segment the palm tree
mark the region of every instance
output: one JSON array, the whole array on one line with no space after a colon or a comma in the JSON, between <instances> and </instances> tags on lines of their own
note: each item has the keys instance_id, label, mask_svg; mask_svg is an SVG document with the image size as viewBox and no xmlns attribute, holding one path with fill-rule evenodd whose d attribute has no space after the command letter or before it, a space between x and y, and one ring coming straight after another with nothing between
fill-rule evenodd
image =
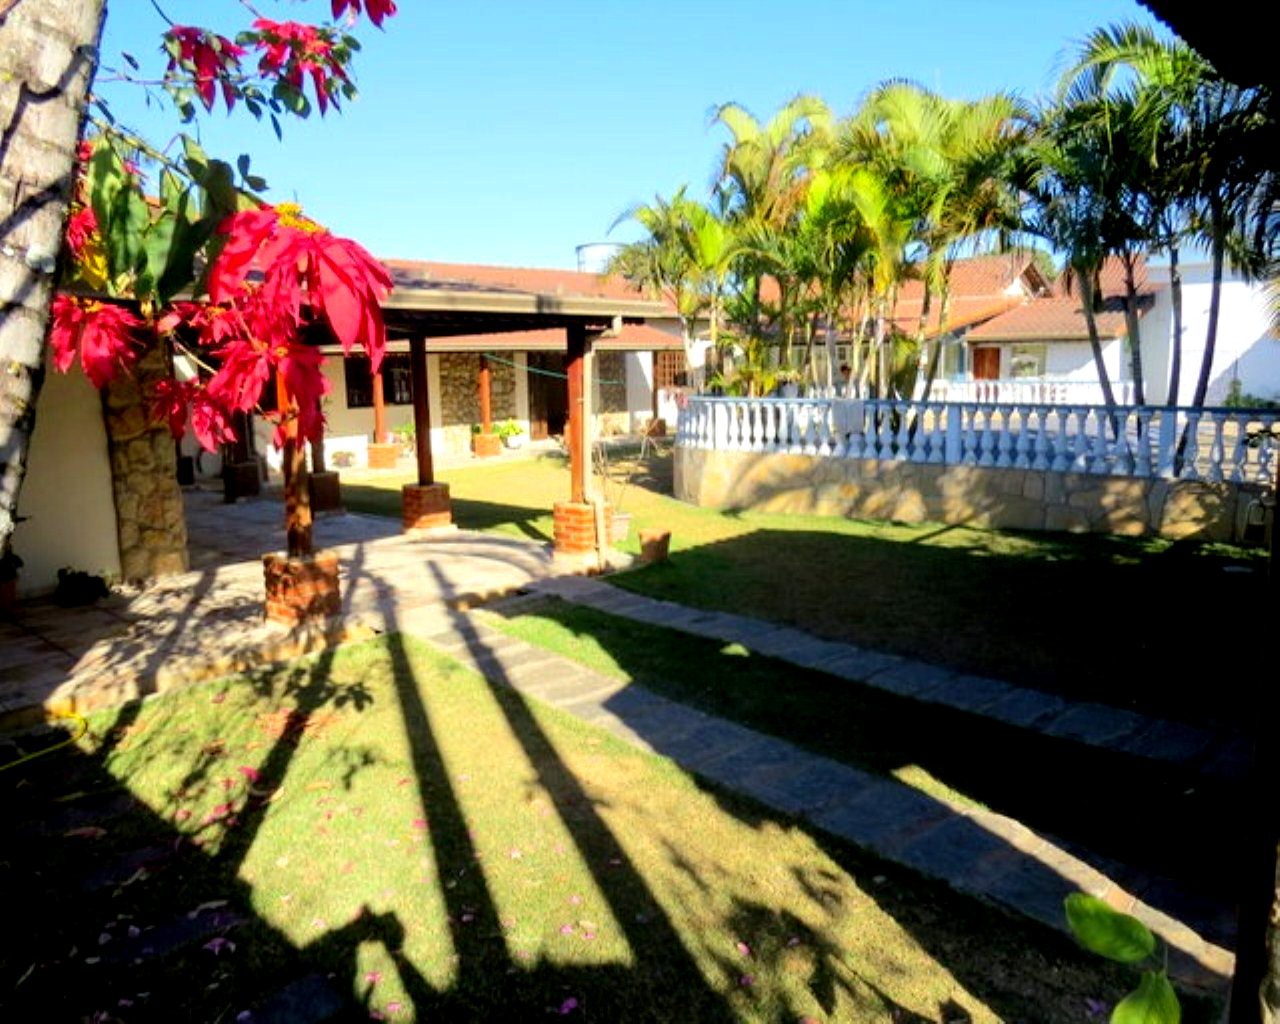
<instances>
[{"instance_id":1,"label":"palm tree","mask_svg":"<svg viewBox=\"0 0 1280 1024\"><path fill-rule=\"evenodd\" d=\"M929 344L928 326L935 298L941 302L938 339L946 332L950 302L949 275L959 252L1005 244L1018 227L1018 196L1006 167L1012 155L1024 144L1029 117L1022 102L1009 93L997 93L971 101L947 99L913 82L890 81L873 90L842 139L841 153L847 158L873 163L892 182L903 203L917 218L915 243L924 291L921 316L914 336L919 356L916 391L926 395L936 374L942 346Z\"/></svg>"},{"instance_id":2,"label":"palm tree","mask_svg":"<svg viewBox=\"0 0 1280 1024\"><path fill-rule=\"evenodd\" d=\"M647 233L643 239L624 246L611 257L605 273L621 276L638 288L664 297L675 307L680 323L687 365L692 366L696 324L703 302L702 273L693 258L689 241L691 211L701 207L685 196L686 186L681 186L669 200L657 195L652 204L638 204L625 211L615 221L610 230L627 219L635 220Z\"/></svg>"},{"instance_id":3,"label":"palm tree","mask_svg":"<svg viewBox=\"0 0 1280 1024\"><path fill-rule=\"evenodd\" d=\"M802 201L811 169L822 164L834 123L828 106L818 97L800 95L783 106L763 124L743 106L730 101L713 110L712 123L726 126L732 137L723 147L714 186L727 220L743 238L752 234L759 243L791 226ZM754 249L744 253L738 268L746 298L750 331L761 331L760 279L765 270L752 255ZM785 301L778 312L784 328L790 314Z\"/></svg>"},{"instance_id":4,"label":"palm tree","mask_svg":"<svg viewBox=\"0 0 1280 1024\"><path fill-rule=\"evenodd\" d=\"M1096 138L1099 122L1081 105L1047 109L1040 119L1040 129L1029 150L1021 176L1025 178L1024 230L1041 238L1066 256L1067 284L1079 290L1094 363L1105 405L1110 409L1116 404L1103 354L1095 316L1100 298L1099 277L1108 252L1109 206L1106 198L1112 188L1113 172L1105 146Z\"/></svg>"},{"instance_id":5,"label":"palm tree","mask_svg":"<svg viewBox=\"0 0 1280 1024\"><path fill-rule=\"evenodd\" d=\"M1260 89L1239 87L1223 80L1209 63L1180 41L1161 39L1147 27L1124 24L1097 30L1087 39L1077 62L1063 82L1068 101L1099 102L1127 109L1126 135L1141 147L1130 184L1135 191L1134 206L1146 202L1149 232L1156 244L1170 252L1175 321L1174 348L1175 372L1171 372L1170 396L1175 401L1180 383L1181 284L1177 269L1177 242L1191 234L1209 246L1213 275L1205 348L1191 404L1200 408L1206 398L1216 344L1222 280L1227 253L1246 274L1264 274L1267 265L1264 222L1268 194L1275 196L1274 148L1276 143L1275 122L1268 112L1269 97Z\"/></svg>"}]
</instances>

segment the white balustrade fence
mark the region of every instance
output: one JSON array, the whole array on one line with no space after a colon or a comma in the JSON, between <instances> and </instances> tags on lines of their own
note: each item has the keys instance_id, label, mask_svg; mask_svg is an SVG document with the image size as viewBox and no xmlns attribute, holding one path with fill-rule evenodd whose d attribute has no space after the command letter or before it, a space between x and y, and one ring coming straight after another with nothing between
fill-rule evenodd
<instances>
[{"instance_id":1,"label":"white balustrade fence","mask_svg":"<svg viewBox=\"0 0 1280 1024\"><path fill-rule=\"evenodd\" d=\"M762 399L690 397L679 413L676 443L691 448L1006 468L1017 468L1129 477L1154 477L1274 485L1280 436L1280 412L1224 408L1184 408L1015 403L970 403L863 400L836 398Z\"/></svg>"},{"instance_id":2,"label":"white balustrade fence","mask_svg":"<svg viewBox=\"0 0 1280 1024\"><path fill-rule=\"evenodd\" d=\"M1106 401L1101 386L1097 381L1082 380L1008 379L950 381L935 381L928 396L930 401L1007 404L1099 405ZM1117 404L1123 405L1133 403L1133 383L1129 381L1113 381L1112 385L1113 397Z\"/></svg>"}]
</instances>

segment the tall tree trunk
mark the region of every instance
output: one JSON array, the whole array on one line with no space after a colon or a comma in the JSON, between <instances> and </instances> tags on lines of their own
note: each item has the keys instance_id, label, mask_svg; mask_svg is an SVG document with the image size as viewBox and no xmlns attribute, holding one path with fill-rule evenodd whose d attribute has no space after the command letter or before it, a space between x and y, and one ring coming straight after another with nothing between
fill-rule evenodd
<instances>
[{"instance_id":1,"label":"tall tree trunk","mask_svg":"<svg viewBox=\"0 0 1280 1024\"><path fill-rule=\"evenodd\" d=\"M1171 408L1177 406L1179 398L1182 355L1183 310L1182 299L1182 279L1179 264L1179 251L1176 245L1170 247L1170 291L1172 311L1172 328L1171 351L1168 391L1166 405Z\"/></svg>"},{"instance_id":2,"label":"tall tree trunk","mask_svg":"<svg viewBox=\"0 0 1280 1024\"><path fill-rule=\"evenodd\" d=\"M105 9L105 0L17 0L0 4L0 172L0 368L0 552L12 534L44 370L45 335L65 221L74 178L76 152Z\"/></svg>"},{"instance_id":3,"label":"tall tree trunk","mask_svg":"<svg viewBox=\"0 0 1280 1024\"><path fill-rule=\"evenodd\" d=\"M1134 404L1140 406L1145 405L1144 375L1139 331L1137 283L1135 277L1134 267L1135 253L1126 253L1123 258L1125 273L1125 283L1124 312L1129 345L1130 368L1134 391Z\"/></svg>"},{"instance_id":4,"label":"tall tree trunk","mask_svg":"<svg viewBox=\"0 0 1280 1024\"><path fill-rule=\"evenodd\" d=\"M1215 196L1210 202L1210 214L1212 281L1205 345L1198 377L1191 404L1196 408L1203 407L1209 386L1216 345L1216 338L1219 319L1222 278L1224 269L1225 243L1224 213L1221 200Z\"/></svg>"},{"instance_id":5,"label":"tall tree trunk","mask_svg":"<svg viewBox=\"0 0 1280 1024\"><path fill-rule=\"evenodd\" d=\"M933 292L930 282L925 280L921 315L918 323L915 340L917 347L917 368L916 377L912 390L912 397L919 401L927 398L927 391L923 390L928 374L928 368L931 362L931 348L927 336L927 326L933 298Z\"/></svg>"},{"instance_id":6,"label":"tall tree trunk","mask_svg":"<svg viewBox=\"0 0 1280 1024\"><path fill-rule=\"evenodd\" d=\"M1094 305L1096 293L1094 280L1090 273L1080 273L1079 278L1083 309L1092 353L1105 405L1110 410L1114 409L1115 401L1111 384L1105 363L1098 332ZM1114 414L1110 417L1114 432L1117 424Z\"/></svg>"}]
</instances>

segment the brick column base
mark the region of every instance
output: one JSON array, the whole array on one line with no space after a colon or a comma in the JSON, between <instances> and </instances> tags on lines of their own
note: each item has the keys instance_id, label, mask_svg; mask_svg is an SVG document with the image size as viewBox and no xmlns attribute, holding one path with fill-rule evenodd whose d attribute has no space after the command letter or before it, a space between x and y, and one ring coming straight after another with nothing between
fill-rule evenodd
<instances>
[{"instance_id":1,"label":"brick column base","mask_svg":"<svg viewBox=\"0 0 1280 1024\"><path fill-rule=\"evenodd\" d=\"M495 433L480 433L472 435L472 451L478 457L493 457L501 454L502 446L500 437Z\"/></svg>"},{"instance_id":2,"label":"brick column base","mask_svg":"<svg viewBox=\"0 0 1280 1024\"><path fill-rule=\"evenodd\" d=\"M369 469L396 469L401 447L398 443L370 443L367 447L367 463Z\"/></svg>"},{"instance_id":3,"label":"brick column base","mask_svg":"<svg viewBox=\"0 0 1280 1024\"><path fill-rule=\"evenodd\" d=\"M554 547L556 552L570 554L593 552L596 548L595 511L594 506L588 503L563 502L554 504ZM605 505L605 540L606 546L612 518L612 508Z\"/></svg>"},{"instance_id":4,"label":"brick column base","mask_svg":"<svg viewBox=\"0 0 1280 1024\"><path fill-rule=\"evenodd\" d=\"M263 559L266 588L266 618L290 626L339 615L341 608L338 574L338 556L332 552L318 552L309 557L291 558L277 554L267 554Z\"/></svg>"},{"instance_id":5,"label":"brick column base","mask_svg":"<svg viewBox=\"0 0 1280 1024\"><path fill-rule=\"evenodd\" d=\"M435 483L426 485L405 485L402 490L403 529L408 530L447 527L452 525L451 506L448 484Z\"/></svg>"}]
</instances>

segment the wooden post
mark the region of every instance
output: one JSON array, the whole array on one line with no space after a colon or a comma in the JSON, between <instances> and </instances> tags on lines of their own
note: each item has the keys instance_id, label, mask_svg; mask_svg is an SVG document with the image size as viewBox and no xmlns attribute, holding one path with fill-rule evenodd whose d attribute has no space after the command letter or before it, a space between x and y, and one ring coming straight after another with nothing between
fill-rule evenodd
<instances>
[{"instance_id":1,"label":"wooden post","mask_svg":"<svg viewBox=\"0 0 1280 1024\"><path fill-rule=\"evenodd\" d=\"M486 434L492 433L491 373L489 361L485 354L481 354L479 358L479 370L478 379L479 401L481 417L481 433Z\"/></svg>"},{"instance_id":2,"label":"wooden post","mask_svg":"<svg viewBox=\"0 0 1280 1024\"><path fill-rule=\"evenodd\" d=\"M277 405L280 415L285 418L285 440L282 457L287 553L290 558L302 558L312 554L312 520L304 452L298 440L298 429L296 413L281 374L276 373Z\"/></svg>"},{"instance_id":3,"label":"wooden post","mask_svg":"<svg viewBox=\"0 0 1280 1024\"><path fill-rule=\"evenodd\" d=\"M586 483L587 477L586 462L588 454L585 444L587 434L585 420L584 380L585 356L587 344L585 327L580 324L571 324L567 329L567 355L566 360L568 415L568 443L571 479L571 503L582 503L586 501L587 488Z\"/></svg>"},{"instance_id":4,"label":"wooden post","mask_svg":"<svg viewBox=\"0 0 1280 1024\"><path fill-rule=\"evenodd\" d=\"M430 421L428 399L428 380L426 360L425 338L415 335L410 341L410 355L412 379L416 453L419 485L431 485L434 481L430 434Z\"/></svg>"},{"instance_id":5,"label":"wooden post","mask_svg":"<svg viewBox=\"0 0 1280 1024\"><path fill-rule=\"evenodd\" d=\"M372 397L374 413L374 444L384 444L387 439L386 414L383 373L379 372L372 374Z\"/></svg>"}]
</instances>

